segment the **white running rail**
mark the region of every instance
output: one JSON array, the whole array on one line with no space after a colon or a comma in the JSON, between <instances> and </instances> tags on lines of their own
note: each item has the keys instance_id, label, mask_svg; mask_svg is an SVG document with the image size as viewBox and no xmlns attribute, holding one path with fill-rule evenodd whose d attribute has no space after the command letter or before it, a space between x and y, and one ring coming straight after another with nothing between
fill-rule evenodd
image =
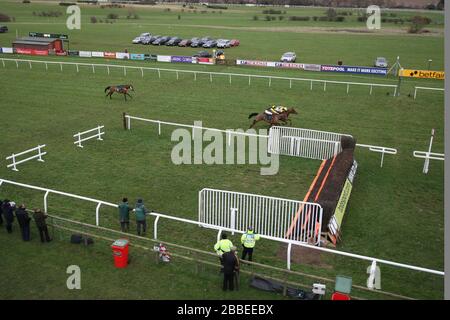
<instances>
[{"instance_id":1,"label":"white running rail","mask_svg":"<svg viewBox=\"0 0 450 320\"><path fill-rule=\"evenodd\" d=\"M197 80L197 75L201 74L209 76L209 81L212 82L214 75L227 77L231 83L231 77L238 77L248 79L248 85L251 85L251 79L268 79L268 86L271 86L272 80L276 79L281 80L288 80L290 88L292 88L292 82L294 81L311 83L310 84L311 91L315 82L323 85L323 89L325 92L328 84L334 84L345 85L348 93L350 85L367 87L371 89L368 93L372 94L374 88L390 88L394 89L393 97L397 96L398 85L374 83L354 82L330 80L286 77L250 74L213 72L190 70L163 68L158 68L134 66L127 65L109 64L87 63L70 62L50 61L26 59L22 59L0 58L5 68L5 61L14 61L18 69L19 65L19 62L26 62L32 69L32 63L36 63L45 64L48 69L48 64L59 65L61 70L63 65L69 65L76 66L77 72L79 72L79 66L88 66L95 74L95 67L102 67L107 69L108 75L110 72L110 68L122 69L125 77L127 74L126 69L139 70L143 78L144 76L144 70L156 71L160 79L161 77L161 71L171 72L176 74L178 80L179 73L192 74L194 75L194 80Z\"/></svg>"},{"instance_id":2,"label":"white running rail","mask_svg":"<svg viewBox=\"0 0 450 320\"><path fill-rule=\"evenodd\" d=\"M300 246L311 249L338 255L345 256L357 259L389 265L396 267L423 272L442 276L446 275L443 271L435 270L391 261L357 254L320 247L303 243L299 241L289 240L283 240L269 236L260 235L263 238L288 244L288 269L290 269L290 252L292 245ZM46 198L49 193L53 193L78 199L98 203L96 213L97 217L96 221L96 225L99 226L98 211L100 205L106 205L117 209L118 205L104 201L54 190L30 185L16 182L0 178L0 187L3 184L9 184L30 189L45 191L44 202L44 212L47 212L47 205ZM154 226L154 238L158 240L157 228L158 222L161 217L172 221L176 221L201 226L205 224L197 221L171 216L156 212L152 212L148 214L155 217ZM219 238L222 231L241 233L241 231L224 227L220 227L212 225L208 225L208 228L219 230L217 237Z\"/></svg>"},{"instance_id":3,"label":"white running rail","mask_svg":"<svg viewBox=\"0 0 450 320\"><path fill-rule=\"evenodd\" d=\"M72 136L78 139L74 142L75 145L76 143L78 147L83 148L82 143L82 142L95 138L97 138L97 140L103 140L101 136L105 134L105 132L101 130L105 128L104 127L103 125L99 125L98 127L82 132L75 134ZM97 132L96 134L86 137L81 138L83 137L81 136L93 132Z\"/></svg>"},{"instance_id":4,"label":"white running rail","mask_svg":"<svg viewBox=\"0 0 450 320\"><path fill-rule=\"evenodd\" d=\"M189 128L193 129L206 130L224 133L228 135L228 144L230 144L232 135L236 135L251 136L255 137L268 138L268 135L262 135L239 131L228 129L230 130L223 130L219 129L200 126L183 124L158 120L149 119L137 117L129 115L125 115L127 127L128 130L131 130L131 119L147 122L158 124L158 134L161 135L161 125L168 125L172 126ZM193 130L193 139L195 134Z\"/></svg>"},{"instance_id":5,"label":"white running rail","mask_svg":"<svg viewBox=\"0 0 450 320\"><path fill-rule=\"evenodd\" d=\"M8 165L7 164L7 168L11 168L12 166L12 170L16 171L20 171L17 169L17 165L23 163L27 161L32 160L37 158L37 161L44 162L42 158L42 156L47 154L47 152L42 152L42 149L47 146L45 144L43 145L38 145L38 146L19 153L14 154L14 153L10 156L6 157L6 160L12 159L12 163ZM36 151L36 149L38 153L25 159L22 159L17 161L17 157Z\"/></svg>"},{"instance_id":6,"label":"white running rail","mask_svg":"<svg viewBox=\"0 0 450 320\"><path fill-rule=\"evenodd\" d=\"M416 99L418 90L422 90L437 91L445 91L445 89L443 88L424 87L417 86L415 87L414 96L414 100Z\"/></svg>"}]
</instances>

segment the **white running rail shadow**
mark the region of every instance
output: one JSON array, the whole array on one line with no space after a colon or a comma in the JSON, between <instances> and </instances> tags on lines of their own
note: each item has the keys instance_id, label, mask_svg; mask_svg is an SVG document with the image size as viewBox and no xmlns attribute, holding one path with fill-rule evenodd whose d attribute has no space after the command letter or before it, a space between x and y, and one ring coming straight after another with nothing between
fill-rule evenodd
<instances>
[{"instance_id":1,"label":"white running rail shadow","mask_svg":"<svg viewBox=\"0 0 450 320\"><path fill-rule=\"evenodd\" d=\"M100 137L105 134L105 132L101 130L105 128L104 127L102 124L101 126L99 125L98 127L82 132L75 134L72 136L78 139L74 142L75 145L76 143L78 147L83 148L83 147L81 143L88 140L95 138L97 138L97 140L104 140ZM97 132L96 134L86 137L81 138L83 137L81 136L93 132Z\"/></svg>"},{"instance_id":2,"label":"white running rail shadow","mask_svg":"<svg viewBox=\"0 0 450 320\"><path fill-rule=\"evenodd\" d=\"M43 144L45 145L38 145L37 147L15 154L14 153L10 156L6 157L6 160L12 159L12 163L8 165L7 164L7 168L11 168L12 166L12 170L16 171L20 171L17 169L17 165L37 158L37 161L43 162L45 161L41 158L48 153L46 151L42 152L42 149L47 145ZM22 159L17 161L17 157L36 151L36 149L38 153L32 156L25 159Z\"/></svg>"}]
</instances>

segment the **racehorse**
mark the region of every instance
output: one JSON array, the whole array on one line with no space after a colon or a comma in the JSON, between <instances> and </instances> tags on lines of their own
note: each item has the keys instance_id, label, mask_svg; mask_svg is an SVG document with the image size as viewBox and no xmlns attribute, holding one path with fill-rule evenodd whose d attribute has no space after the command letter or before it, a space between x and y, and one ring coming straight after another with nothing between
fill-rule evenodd
<instances>
[{"instance_id":1,"label":"racehorse","mask_svg":"<svg viewBox=\"0 0 450 320\"><path fill-rule=\"evenodd\" d=\"M269 124L271 128L274 125L278 125L280 121L284 123L285 125L288 121L290 122L292 121L288 118L290 114L298 114L296 110L293 108L289 108L287 111L280 114L272 114L271 118L269 118L267 114L264 112L257 114L259 113L253 113L249 115L249 119L255 116L257 116L250 127L251 129L257 122L265 120Z\"/></svg>"},{"instance_id":2,"label":"racehorse","mask_svg":"<svg viewBox=\"0 0 450 320\"><path fill-rule=\"evenodd\" d=\"M115 92L124 94L125 101L126 99L127 94L131 99L133 97L127 92L130 90L134 91L134 89L132 85L130 84L126 84L128 85L109 86L105 88L104 92L109 91L106 95L107 96L105 97L110 96L110 99L112 99L112 94Z\"/></svg>"}]
</instances>

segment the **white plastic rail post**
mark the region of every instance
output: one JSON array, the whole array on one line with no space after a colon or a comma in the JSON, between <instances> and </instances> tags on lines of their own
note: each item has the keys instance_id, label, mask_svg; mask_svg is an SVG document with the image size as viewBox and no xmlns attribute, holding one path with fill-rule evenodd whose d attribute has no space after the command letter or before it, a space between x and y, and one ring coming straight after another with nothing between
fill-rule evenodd
<instances>
[{"instance_id":1,"label":"white plastic rail post","mask_svg":"<svg viewBox=\"0 0 450 320\"><path fill-rule=\"evenodd\" d=\"M291 270L291 255L292 243L290 242L288 243L287 254L287 269L290 270Z\"/></svg>"},{"instance_id":2,"label":"white plastic rail post","mask_svg":"<svg viewBox=\"0 0 450 320\"><path fill-rule=\"evenodd\" d=\"M102 203L98 203L97 207L96 208L96 226L99 226L99 210Z\"/></svg>"},{"instance_id":3,"label":"white plastic rail post","mask_svg":"<svg viewBox=\"0 0 450 320\"><path fill-rule=\"evenodd\" d=\"M417 92L418 88L416 87L415 86L414 99L415 100L416 100L417 94Z\"/></svg>"},{"instance_id":4,"label":"white plastic rail post","mask_svg":"<svg viewBox=\"0 0 450 320\"><path fill-rule=\"evenodd\" d=\"M77 143L79 144L77 146L81 148L83 148L81 140L81 135L79 132L77 135L78 139Z\"/></svg>"},{"instance_id":5,"label":"white plastic rail post","mask_svg":"<svg viewBox=\"0 0 450 320\"><path fill-rule=\"evenodd\" d=\"M222 231L222 229L219 229L217 236L217 242L219 242L221 237Z\"/></svg>"},{"instance_id":6,"label":"white plastic rail post","mask_svg":"<svg viewBox=\"0 0 450 320\"><path fill-rule=\"evenodd\" d=\"M15 155L16 154L12 154L11 158L12 156L13 168L12 170L17 171L19 171L16 166Z\"/></svg>"},{"instance_id":7,"label":"white plastic rail post","mask_svg":"<svg viewBox=\"0 0 450 320\"><path fill-rule=\"evenodd\" d=\"M433 128L431 132L430 144L429 145L428 154L426 156L423 171L424 174L427 174L429 169L430 155L432 147L434 136L435 131L434 128Z\"/></svg>"},{"instance_id":8,"label":"white plastic rail post","mask_svg":"<svg viewBox=\"0 0 450 320\"><path fill-rule=\"evenodd\" d=\"M101 131L101 127L99 124L98 129L98 138L96 139L101 140L103 140L101 136L102 132Z\"/></svg>"},{"instance_id":9,"label":"white plastic rail post","mask_svg":"<svg viewBox=\"0 0 450 320\"><path fill-rule=\"evenodd\" d=\"M339 142L335 142L334 149L334 155L335 157L338 153L339 147Z\"/></svg>"},{"instance_id":10,"label":"white plastic rail post","mask_svg":"<svg viewBox=\"0 0 450 320\"><path fill-rule=\"evenodd\" d=\"M385 152L385 150L383 147L382 153L380 167L381 169L383 166Z\"/></svg>"},{"instance_id":11,"label":"white plastic rail post","mask_svg":"<svg viewBox=\"0 0 450 320\"><path fill-rule=\"evenodd\" d=\"M50 193L50 191L46 191L46 192L44 196L44 212L47 213L48 213L48 202L47 198L49 193Z\"/></svg>"},{"instance_id":12,"label":"white plastic rail post","mask_svg":"<svg viewBox=\"0 0 450 320\"><path fill-rule=\"evenodd\" d=\"M130 130L131 130L131 120L130 116L127 116L127 129Z\"/></svg>"},{"instance_id":13,"label":"white plastic rail post","mask_svg":"<svg viewBox=\"0 0 450 320\"><path fill-rule=\"evenodd\" d=\"M234 229L236 229L235 225L236 223L236 214L238 210L237 208L231 208L230 211L231 211L230 214L231 214L230 219L230 227L233 231L232 230L232 235L234 235Z\"/></svg>"},{"instance_id":14,"label":"white plastic rail post","mask_svg":"<svg viewBox=\"0 0 450 320\"><path fill-rule=\"evenodd\" d=\"M38 161L43 162L45 162L42 158L43 153L41 152L41 148L43 148L47 145L39 145L38 148L38 157L39 155Z\"/></svg>"},{"instance_id":15,"label":"white plastic rail post","mask_svg":"<svg viewBox=\"0 0 450 320\"><path fill-rule=\"evenodd\" d=\"M158 222L160 217L161 216L157 215L154 222L154 234L153 238L154 240L158 239L158 231L157 226L158 228Z\"/></svg>"},{"instance_id":16,"label":"white plastic rail post","mask_svg":"<svg viewBox=\"0 0 450 320\"><path fill-rule=\"evenodd\" d=\"M161 121L158 120L158 134L161 135Z\"/></svg>"},{"instance_id":17,"label":"white plastic rail post","mask_svg":"<svg viewBox=\"0 0 450 320\"><path fill-rule=\"evenodd\" d=\"M377 264L376 266L376 261L373 261L371 265L368 269L369 277L367 280L367 288L373 290L375 286L376 272Z\"/></svg>"}]
</instances>

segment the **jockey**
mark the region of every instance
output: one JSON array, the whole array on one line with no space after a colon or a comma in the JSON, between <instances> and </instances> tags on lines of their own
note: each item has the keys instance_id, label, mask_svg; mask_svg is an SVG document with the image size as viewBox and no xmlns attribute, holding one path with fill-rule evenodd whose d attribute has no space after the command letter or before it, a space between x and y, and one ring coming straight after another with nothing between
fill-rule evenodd
<instances>
[{"instance_id":1,"label":"jockey","mask_svg":"<svg viewBox=\"0 0 450 320\"><path fill-rule=\"evenodd\" d=\"M283 113L287 111L287 108L283 106L277 106L273 105L273 106L265 110L265 112L264 112L269 119L270 121L272 117L273 114L277 115Z\"/></svg>"}]
</instances>

